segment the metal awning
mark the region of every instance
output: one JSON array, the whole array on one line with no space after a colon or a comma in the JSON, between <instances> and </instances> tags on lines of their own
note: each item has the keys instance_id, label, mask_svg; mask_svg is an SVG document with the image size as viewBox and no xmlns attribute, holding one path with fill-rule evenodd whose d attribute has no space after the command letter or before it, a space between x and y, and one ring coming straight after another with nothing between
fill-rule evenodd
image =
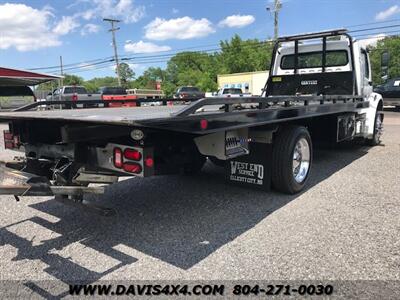
<instances>
[{"instance_id":1,"label":"metal awning","mask_svg":"<svg viewBox=\"0 0 400 300\"><path fill-rule=\"evenodd\" d=\"M60 76L47 74L39 73L23 70L0 67L0 86L32 86L49 81L59 79L62 77Z\"/></svg>"}]
</instances>

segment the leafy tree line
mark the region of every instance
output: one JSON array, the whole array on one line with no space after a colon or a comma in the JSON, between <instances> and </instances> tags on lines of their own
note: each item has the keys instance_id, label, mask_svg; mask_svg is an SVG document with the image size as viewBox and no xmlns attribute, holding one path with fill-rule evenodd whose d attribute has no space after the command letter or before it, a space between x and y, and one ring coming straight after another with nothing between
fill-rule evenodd
<instances>
[{"instance_id":1,"label":"leafy tree line","mask_svg":"<svg viewBox=\"0 0 400 300\"><path fill-rule=\"evenodd\" d=\"M167 96L171 96L179 86L184 86L189 85L198 87L204 91L215 91L217 88L217 75L230 73L260 71L268 69L270 63L273 44L262 42L257 39L242 40L237 34L229 41L221 41L220 44L221 51L210 53L189 51L178 53L169 60L165 69L157 67L151 67L144 71L142 75L135 77L135 74L126 63L120 63L119 68L122 85L127 88L145 88L154 89L156 81L161 81L161 86L164 92ZM118 86L117 78L108 76L99 78L94 78L86 81L81 77L74 75L65 75L63 81L64 85L83 85L91 92L95 92L102 86ZM39 89L46 90L51 90L51 84L47 83L39 86Z\"/></svg>"},{"instance_id":2,"label":"leafy tree line","mask_svg":"<svg viewBox=\"0 0 400 300\"><path fill-rule=\"evenodd\" d=\"M389 69L389 74L390 78L400 77L400 37L389 37L378 41L376 47L370 47L370 56L372 72L373 81L374 85L383 83L381 76L381 55L383 51L388 51L390 56Z\"/></svg>"},{"instance_id":3,"label":"leafy tree line","mask_svg":"<svg viewBox=\"0 0 400 300\"><path fill-rule=\"evenodd\" d=\"M161 81L161 86L164 92L167 96L171 96L179 86L184 86L189 85L198 87L204 91L215 91L217 88L217 75L242 72L248 72L265 70L269 68L271 59L273 44L254 39L243 40L236 34L230 41L220 41L220 51L211 53L189 51L178 53L169 60L165 69L158 67L151 67L144 71L142 75L135 77L135 73L131 69L128 64L122 62L119 66L122 85L127 88L141 88L154 89L156 81ZM400 37L389 37L379 41L375 47L369 47L370 51L371 62L373 78L373 84L379 84L382 82L381 75L381 65L380 58L383 50L388 50L391 55L389 73L391 77L400 76ZM96 92L101 86L118 86L117 78L109 76L103 77L96 77L86 81L81 77L74 75L65 75L64 85L83 85L91 92ZM51 83L39 85L39 89L47 90L51 90Z\"/></svg>"}]
</instances>

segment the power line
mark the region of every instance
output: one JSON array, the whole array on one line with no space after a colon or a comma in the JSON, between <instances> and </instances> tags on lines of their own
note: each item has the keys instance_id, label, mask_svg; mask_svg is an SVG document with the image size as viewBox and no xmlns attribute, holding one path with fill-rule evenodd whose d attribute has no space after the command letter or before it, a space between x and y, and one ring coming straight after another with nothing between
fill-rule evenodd
<instances>
[{"instance_id":1,"label":"power line","mask_svg":"<svg viewBox=\"0 0 400 300\"><path fill-rule=\"evenodd\" d=\"M390 23L396 22L400 21L400 19L392 19L394 20L381 21L365 23L361 24L353 25L344 26L344 28L351 28L364 26L369 25L379 24Z\"/></svg>"},{"instance_id":2,"label":"power line","mask_svg":"<svg viewBox=\"0 0 400 300\"><path fill-rule=\"evenodd\" d=\"M89 68L75 71L74 72L70 72L70 74L74 74L79 73L91 71L103 69L111 67L114 64L110 64L106 65L93 68ZM140 61L134 62L135 64L144 65L149 64L153 64L166 62L170 59L169 58L165 58L163 59L158 60ZM392 37L399 36L400 34L400 32L397 34L385 36L385 38L388 37ZM370 38L364 38L362 39L358 39L359 41L362 40L366 40ZM364 35L358 35L361 36L366 36Z\"/></svg>"},{"instance_id":3,"label":"power line","mask_svg":"<svg viewBox=\"0 0 400 300\"><path fill-rule=\"evenodd\" d=\"M157 55L137 56L125 57L120 60L125 61L132 61L133 63L140 62L150 62L155 59L163 58L168 60L178 54L180 54L176 52L173 53ZM93 69L91 67L108 63L114 61L114 59L108 59L110 60L102 61L90 64L80 64L75 67L64 68L67 71L78 69ZM241 48L256 47L260 47L266 45L271 41L267 41L259 41L242 45L241 44ZM200 51L190 52L193 53L211 53L222 50L220 48L211 48ZM229 52L233 52L237 49L228 48L223 51Z\"/></svg>"},{"instance_id":4,"label":"power line","mask_svg":"<svg viewBox=\"0 0 400 300\"><path fill-rule=\"evenodd\" d=\"M165 53L172 52L169 54L165 54L153 55L149 56L138 54L133 57L139 58L150 57L154 57L169 56L177 54L179 51L202 48L212 46L218 46L215 44L209 44L207 45L195 46L170 50L159 51L155 53ZM80 62L67 64L63 65L66 67L71 67L84 68L89 66L97 64L91 62L103 63L107 61L111 57L105 57L107 58L89 60L89 61ZM390 26L385 26L372 28L368 28L360 30L354 30L348 32L350 33L352 32L369 31L388 28L400 27L400 25L392 25ZM28 70L43 70L58 69L59 65L55 66L35 68L31 68ZM208 49L196 51L197 52L217 51L220 50L220 46L219 48ZM266 43L272 40L265 40L260 43ZM122 57L132 59L127 55L123 55ZM370 24L379 23L379 22L375 22ZM358 26L357 24L352 26ZM370 23L365 23L366 25Z\"/></svg>"},{"instance_id":5,"label":"power line","mask_svg":"<svg viewBox=\"0 0 400 300\"><path fill-rule=\"evenodd\" d=\"M101 60L104 61L104 60L112 58L111 55L110 57L94 59L93 60L89 60L81 62L71 63L62 65L65 67L73 66L83 64L89 64L93 62L96 62ZM37 70L54 69L58 69L61 67L58 65L54 66L44 67L39 67L29 68L26 70Z\"/></svg>"},{"instance_id":6,"label":"power line","mask_svg":"<svg viewBox=\"0 0 400 300\"><path fill-rule=\"evenodd\" d=\"M398 24L394 25L392 25L377 27L373 28L363 29L348 31L350 33L359 32L372 31L376 30L389 28L400 27L400 25Z\"/></svg>"},{"instance_id":7,"label":"power line","mask_svg":"<svg viewBox=\"0 0 400 300\"><path fill-rule=\"evenodd\" d=\"M163 58L168 59L178 54L180 50L194 49L206 46L193 46L193 47L182 48L174 50L156 52L159 53L163 52L165 54L149 55L140 55L130 56L126 55L121 59L124 61L131 61L134 63L150 63L154 60ZM94 69L90 67L107 64L114 61L116 59L93 59L95 60L90 60L94 63L88 63L89 61L82 63L77 63L64 65L65 67L64 71L69 71L83 69L87 70ZM400 27L399 23L394 25L383 26L349 31L351 33L373 31L380 29ZM250 47L260 47L273 41L271 40L265 40L243 45L241 47L245 48ZM221 45L217 48L212 48L196 51L191 51L198 53L210 53L214 52L221 51ZM381 32L378 34L381 34L397 32L398 30L394 31L389 31ZM358 35L353 35L353 37L371 35L371 33L364 34ZM227 48L229 49L224 49L224 51L236 51L232 48ZM49 69L54 67L43 67L42 69ZM207 46L212 46L212 44L208 44ZM55 66L57 69L61 66Z\"/></svg>"}]
</instances>

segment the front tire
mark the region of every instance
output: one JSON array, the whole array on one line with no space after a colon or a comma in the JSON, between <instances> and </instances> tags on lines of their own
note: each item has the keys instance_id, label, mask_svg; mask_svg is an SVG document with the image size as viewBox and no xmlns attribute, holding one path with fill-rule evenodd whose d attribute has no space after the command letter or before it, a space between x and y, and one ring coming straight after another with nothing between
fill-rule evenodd
<instances>
[{"instance_id":1,"label":"front tire","mask_svg":"<svg viewBox=\"0 0 400 300\"><path fill-rule=\"evenodd\" d=\"M311 138L307 129L302 126L290 126L282 128L278 131L274 142L272 160L272 184L275 189L281 192L289 194L294 194L300 192L306 184L308 180L312 164L312 155L313 155Z\"/></svg>"},{"instance_id":2,"label":"front tire","mask_svg":"<svg viewBox=\"0 0 400 300\"><path fill-rule=\"evenodd\" d=\"M380 144L381 142L381 137L383 129L383 116L382 112L377 110L376 112L374 124L374 132L372 138L367 140L367 144L371 146L375 146Z\"/></svg>"}]
</instances>

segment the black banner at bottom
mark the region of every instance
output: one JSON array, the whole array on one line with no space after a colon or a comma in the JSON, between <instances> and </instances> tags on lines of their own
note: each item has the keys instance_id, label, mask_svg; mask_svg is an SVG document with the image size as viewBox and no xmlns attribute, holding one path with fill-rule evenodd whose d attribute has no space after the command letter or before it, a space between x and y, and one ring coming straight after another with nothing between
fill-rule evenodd
<instances>
[{"instance_id":1,"label":"black banner at bottom","mask_svg":"<svg viewBox=\"0 0 400 300\"><path fill-rule=\"evenodd\" d=\"M400 299L400 281L326 281L322 280L292 281L277 280L263 281L184 281L116 281L72 282L68 283L54 280L55 281L0 281L0 299L54 299L82 297L118 297L119 299L130 298L147 299L151 297L163 299L180 298L185 298L201 299L205 298L224 299L258 298L263 299L271 297L296 299L313 297L335 299Z\"/></svg>"}]
</instances>

